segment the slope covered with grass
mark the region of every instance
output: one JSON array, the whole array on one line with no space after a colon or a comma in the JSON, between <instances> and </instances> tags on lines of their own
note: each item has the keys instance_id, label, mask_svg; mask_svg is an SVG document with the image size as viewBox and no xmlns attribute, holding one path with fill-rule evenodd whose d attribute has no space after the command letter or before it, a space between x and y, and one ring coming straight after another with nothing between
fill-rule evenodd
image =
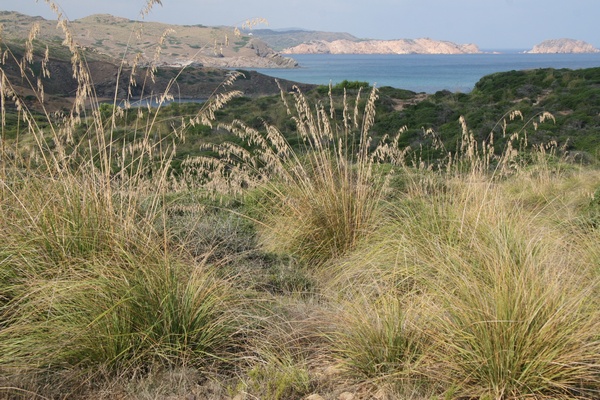
<instances>
[{"instance_id":1,"label":"slope covered with grass","mask_svg":"<svg viewBox=\"0 0 600 400\"><path fill-rule=\"evenodd\" d=\"M476 100L485 110L486 82L503 78L502 74L483 79L472 96L439 93L431 101L454 99L468 108L439 131L424 129L418 141L411 139L413 127L388 129L377 113L402 101L404 116L420 110L413 94L389 89L336 87L305 93L298 88L252 102L227 89L238 76L234 72L205 104L140 109L99 104L81 52L65 23L65 51L70 52L77 83L77 102L62 115L31 111L15 90L2 65L2 131L0 156L0 393L7 398L113 398L302 399L307 398L448 399L595 399L600 395L600 201L600 173L592 156L583 164L547 135L553 116L543 110L504 110L496 122L499 135L482 134L468 121ZM30 60L36 35L34 30L22 55L6 51L25 81L31 80L31 101L42 101L43 93ZM241 106L261 108L265 119L230 118ZM568 98L570 83L556 93L557 104ZM515 73L514 86L536 76ZM124 72L127 85L138 84ZM148 67L146 79L159 71Z\"/></svg>"}]
</instances>

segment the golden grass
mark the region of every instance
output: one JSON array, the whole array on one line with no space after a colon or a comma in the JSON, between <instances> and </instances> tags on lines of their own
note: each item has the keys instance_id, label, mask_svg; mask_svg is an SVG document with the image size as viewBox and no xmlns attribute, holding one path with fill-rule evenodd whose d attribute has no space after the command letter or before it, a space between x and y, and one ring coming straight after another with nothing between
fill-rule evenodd
<instances>
[{"instance_id":1,"label":"golden grass","mask_svg":"<svg viewBox=\"0 0 600 400\"><path fill-rule=\"evenodd\" d=\"M443 382L449 396L502 399L527 397L548 398L595 397L599 388L597 356L600 352L598 330L600 321L596 298L599 281L596 246L597 232L575 217L580 203L587 200L586 190L569 194L567 202L560 199L568 192L557 191L555 187L580 182L580 187L598 186L598 172L573 170L545 178L546 185L535 188L545 196L545 204L532 208L528 202L518 200L530 196L526 171L501 182L492 182L488 176L447 176L440 191L416 193L398 203L396 214L362 248L333 268L329 291L342 304L349 300L352 306L343 306L352 318L338 329L347 342L336 347L342 360L350 360L352 368L372 368L382 364L382 357L398 348L397 344L417 340L416 348L427 350L397 355L379 379L383 381L428 382L427 388ZM380 301L382 297L401 302L390 316L399 324L396 332L385 324L389 301ZM357 356L364 357L356 367ZM388 340L380 340L383 331Z\"/></svg>"}]
</instances>

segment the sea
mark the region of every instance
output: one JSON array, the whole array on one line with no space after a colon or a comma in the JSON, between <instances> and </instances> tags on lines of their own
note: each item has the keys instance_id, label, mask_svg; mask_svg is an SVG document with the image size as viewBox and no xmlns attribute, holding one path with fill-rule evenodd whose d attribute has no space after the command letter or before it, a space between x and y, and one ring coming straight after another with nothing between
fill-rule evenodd
<instances>
[{"instance_id":1,"label":"sea","mask_svg":"<svg viewBox=\"0 0 600 400\"><path fill-rule=\"evenodd\" d=\"M431 94L443 90L466 93L470 92L482 77L497 72L546 68L562 68L575 69L600 67L600 53L580 54L530 54L517 50L489 52L479 54L435 55L412 54L404 55L347 55L313 54L291 55L300 65L295 69L254 69L259 72L270 76L302 83L327 85L339 83L344 80L353 81L363 81L379 87L386 86Z\"/></svg>"}]
</instances>

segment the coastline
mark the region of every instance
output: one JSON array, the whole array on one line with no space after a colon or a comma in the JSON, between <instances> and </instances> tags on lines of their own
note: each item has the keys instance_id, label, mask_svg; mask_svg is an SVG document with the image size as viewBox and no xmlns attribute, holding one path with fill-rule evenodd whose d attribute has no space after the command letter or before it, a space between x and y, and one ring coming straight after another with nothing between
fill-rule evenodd
<instances>
[{"instance_id":1,"label":"coastline","mask_svg":"<svg viewBox=\"0 0 600 400\"><path fill-rule=\"evenodd\" d=\"M567 68L572 69L600 67L600 54L532 54L519 52L519 49L474 54L464 54L448 55L416 54L397 55L387 54L346 54L342 55L320 54L303 54L291 55L300 67L293 69L250 69L269 76L307 84L327 85L331 83L335 84L345 80L367 82L372 85L386 86L418 92L433 93L442 90L467 93L471 91L477 81L486 75L498 72L543 68Z\"/></svg>"}]
</instances>

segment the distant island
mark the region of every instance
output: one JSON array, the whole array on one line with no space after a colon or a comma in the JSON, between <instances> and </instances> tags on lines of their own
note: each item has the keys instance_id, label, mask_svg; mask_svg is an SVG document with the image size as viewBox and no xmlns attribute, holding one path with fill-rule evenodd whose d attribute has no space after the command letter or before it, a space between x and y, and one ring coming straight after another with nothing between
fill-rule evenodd
<instances>
[{"instance_id":1,"label":"distant island","mask_svg":"<svg viewBox=\"0 0 600 400\"><path fill-rule=\"evenodd\" d=\"M440 41L427 38L421 38L419 39L379 40L361 40L355 41L346 39L331 41L318 40L300 44L282 51L283 54L471 54L482 53L475 44L458 44L447 41Z\"/></svg>"},{"instance_id":2,"label":"distant island","mask_svg":"<svg viewBox=\"0 0 600 400\"><path fill-rule=\"evenodd\" d=\"M563 38L564 39L555 39L547 40L533 47L533 49L526 52L530 54L543 54L566 53L599 53L600 50L594 47L589 43L579 40Z\"/></svg>"}]
</instances>

